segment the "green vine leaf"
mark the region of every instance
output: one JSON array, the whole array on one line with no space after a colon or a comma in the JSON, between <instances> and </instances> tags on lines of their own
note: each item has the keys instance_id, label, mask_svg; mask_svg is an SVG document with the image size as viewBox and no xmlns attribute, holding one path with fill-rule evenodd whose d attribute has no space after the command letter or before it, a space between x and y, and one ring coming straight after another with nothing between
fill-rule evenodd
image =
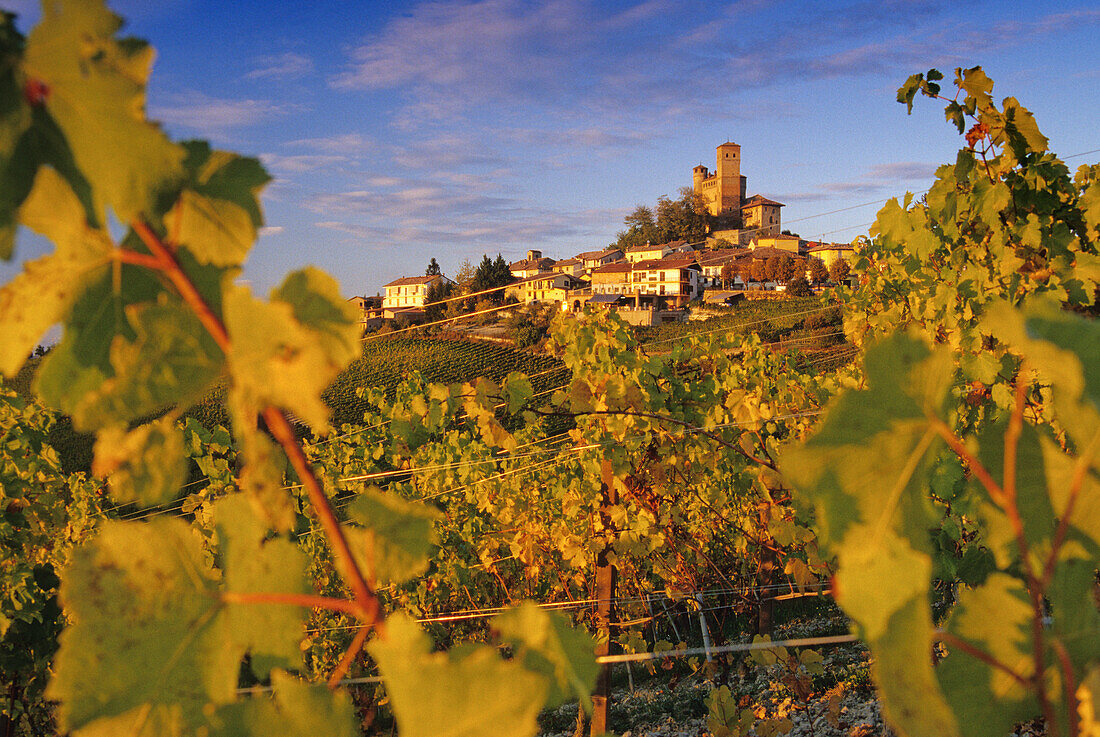
<instances>
[{"instance_id":1,"label":"green vine leaf","mask_svg":"<svg viewBox=\"0 0 1100 737\"><path fill-rule=\"evenodd\" d=\"M144 506L153 506L173 500L177 496L186 476L183 434L173 419L165 418L142 425L128 432L122 427L107 428L99 432L94 449L93 473L108 479L112 496L120 503L138 503Z\"/></svg>"},{"instance_id":2,"label":"green vine leaf","mask_svg":"<svg viewBox=\"0 0 1100 737\"><path fill-rule=\"evenodd\" d=\"M1020 580L1001 573L993 573L980 588L960 590L957 604L946 626L947 631L987 653L1026 680L1033 672L1031 633L1032 613L1026 590ZM965 653L955 651L948 645L949 654L936 668L937 678L960 723L967 725L967 733L983 737L999 736L1010 732L1016 722L1028 720L1038 707L1036 698L1007 673Z\"/></svg>"},{"instance_id":3,"label":"green vine leaf","mask_svg":"<svg viewBox=\"0 0 1100 737\"><path fill-rule=\"evenodd\" d=\"M316 684L306 683L282 671L273 671L272 676L273 698L254 697L244 702L222 706L215 711L211 719L210 737L269 737L274 734L287 737L357 737L361 734L357 727L353 705L346 694L331 691Z\"/></svg>"},{"instance_id":4,"label":"green vine leaf","mask_svg":"<svg viewBox=\"0 0 1100 737\"><path fill-rule=\"evenodd\" d=\"M71 145L77 165L93 185L99 222L104 222L103 209L109 205L124 223L156 211L159 197L177 187L182 179L184 151L144 117L145 84L153 58L153 48L132 38L115 39L123 22L99 0L59 0L44 4L42 20L31 33L27 42L24 63L26 74L46 85L45 105Z\"/></svg>"},{"instance_id":5,"label":"green vine leaf","mask_svg":"<svg viewBox=\"0 0 1100 737\"><path fill-rule=\"evenodd\" d=\"M235 495L215 502L213 512L219 543L219 562L225 573L224 581L226 589L236 594L261 593L300 594L312 593L307 583L305 557L292 542L281 538L267 539L268 527L258 516L249 499L242 495ZM305 611L301 606L263 603L231 605L226 612L226 624L233 642L245 646L251 656L251 668L258 678L264 679L272 668L301 669L303 660L300 645L303 638Z\"/></svg>"},{"instance_id":6,"label":"green vine leaf","mask_svg":"<svg viewBox=\"0 0 1100 737\"><path fill-rule=\"evenodd\" d=\"M373 487L358 494L348 510L349 519L357 524L344 527L360 565L381 584L401 583L424 573L428 569L429 557L437 542L434 524L440 515L428 505L407 501Z\"/></svg>"},{"instance_id":7,"label":"green vine leaf","mask_svg":"<svg viewBox=\"0 0 1100 737\"><path fill-rule=\"evenodd\" d=\"M499 634L501 640L513 647L514 657L529 670L544 674L548 679L550 690L545 707L551 708L574 698L580 699L587 710L590 706L589 696L594 688L600 668L593 655L597 644L588 633L570 626L567 620L558 613L550 612L528 601L516 607L512 608L494 618L491 625Z\"/></svg>"},{"instance_id":8,"label":"green vine leaf","mask_svg":"<svg viewBox=\"0 0 1100 737\"><path fill-rule=\"evenodd\" d=\"M244 261L256 238L257 231L263 222L258 195L270 178L258 160L212 149L204 142L188 142L182 145L187 153L184 165L189 177L188 184L165 219L178 242L188 247L199 262L223 266L236 266Z\"/></svg>"},{"instance_id":9,"label":"green vine leaf","mask_svg":"<svg viewBox=\"0 0 1100 737\"><path fill-rule=\"evenodd\" d=\"M445 653L432 653L430 640L407 615L395 614L386 619L386 638L373 641L368 648L384 678L402 737L481 737L487 733L503 737L532 737L538 730L536 717L546 699L548 684L544 677L527 670L517 663L502 660L494 647L473 645Z\"/></svg>"}]
</instances>

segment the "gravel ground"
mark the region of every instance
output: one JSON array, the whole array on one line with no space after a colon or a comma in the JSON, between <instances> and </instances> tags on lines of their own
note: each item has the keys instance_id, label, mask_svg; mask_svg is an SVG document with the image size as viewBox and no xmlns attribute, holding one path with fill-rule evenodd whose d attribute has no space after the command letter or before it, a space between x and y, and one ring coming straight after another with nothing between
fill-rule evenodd
<instances>
[{"instance_id":1,"label":"gravel ground","mask_svg":"<svg viewBox=\"0 0 1100 737\"><path fill-rule=\"evenodd\" d=\"M710 692L725 684L737 703L737 710L752 709L754 723L748 734L758 737L787 734L791 737L867 737L893 734L885 727L868 677L866 650L855 644L820 648L825 673L804 681L811 687L808 698L802 699L781 679L786 672L781 665L762 666L739 654L731 657L723 671L717 667L709 672L702 663L694 673L684 662L668 670L658 668L652 677L634 667L635 688L631 692L620 673L615 673L608 726L622 737L701 737L711 734L707 725L707 699ZM846 626L842 620L823 618L797 621L777 629L775 640L843 632ZM578 706L574 702L542 714L543 737L573 737ZM792 723L789 731L772 732L769 721L786 717Z\"/></svg>"}]
</instances>

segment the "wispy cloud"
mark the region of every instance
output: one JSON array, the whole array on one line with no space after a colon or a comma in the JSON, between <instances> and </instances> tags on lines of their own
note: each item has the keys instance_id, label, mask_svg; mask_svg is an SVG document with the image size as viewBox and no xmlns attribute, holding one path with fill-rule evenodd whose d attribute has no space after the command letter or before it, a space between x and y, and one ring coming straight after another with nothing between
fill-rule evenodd
<instances>
[{"instance_id":1,"label":"wispy cloud","mask_svg":"<svg viewBox=\"0 0 1100 737\"><path fill-rule=\"evenodd\" d=\"M235 99L215 98L200 92L193 91L170 95L150 107L150 117L167 123L204 131L224 132L230 129L253 125L290 112L292 107L267 100L245 98Z\"/></svg>"},{"instance_id":2,"label":"wispy cloud","mask_svg":"<svg viewBox=\"0 0 1100 737\"><path fill-rule=\"evenodd\" d=\"M318 154L286 156L272 153L265 153L260 155L260 159L268 169L278 174L301 173L334 166L348 161L348 157L337 155L330 155Z\"/></svg>"},{"instance_id":3,"label":"wispy cloud","mask_svg":"<svg viewBox=\"0 0 1100 737\"><path fill-rule=\"evenodd\" d=\"M350 155L368 150L375 147L375 143L360 133L348 133L322 137L291 140L282 145L291 148L302 148L331 154L344 155Z\"/></svg>"},{"instance_id":4,"label":"wispy cloud","mask_svg":"<svg viewBox=\"0 0 1100 737\"><path fill-rule=\"evenodd\" d=\"M255 61L257 67L244 76L248 79L277 79L282 80L300 78L311 74L315 68L313 60L307 56L293 52L285 52L280 54L259 56Z\"/></svg>"},{"instance_id":5,"label":"wispy cloud","mask_svg":"<svg viewBox=\"0 0 1100 737\"><path fill-rule=\"evenodd\" d=\"M927 186L932 179L938 164L927 162L904 161L872 165L860 176L851 180L827 182L822 184L818 189L810 191L780 194L775 196L778 200L787 203L804 202L824 202L837 197L848 196L884 197L896 194L915 184Z\"/></svg>"}]
</instances>

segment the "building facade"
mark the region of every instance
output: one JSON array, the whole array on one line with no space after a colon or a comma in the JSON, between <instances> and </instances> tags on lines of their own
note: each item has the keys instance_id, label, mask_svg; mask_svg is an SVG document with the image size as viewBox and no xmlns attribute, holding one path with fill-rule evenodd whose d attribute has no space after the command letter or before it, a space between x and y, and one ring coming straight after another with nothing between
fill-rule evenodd
<instances>
[{"instance_id":1,"label":"building facade","mask_svg":"<svg viewBox=\"0 0 1100 737\"><path fill-rule=\"evenodd\" d=\"M382 303L383 314L387 318L392 318L398 310L410 308L423 309L425 305L429 289L436 284L442 283L446 278L441 275L403 277L385 285L385 296Z\"/></svg>"}]
</instances>

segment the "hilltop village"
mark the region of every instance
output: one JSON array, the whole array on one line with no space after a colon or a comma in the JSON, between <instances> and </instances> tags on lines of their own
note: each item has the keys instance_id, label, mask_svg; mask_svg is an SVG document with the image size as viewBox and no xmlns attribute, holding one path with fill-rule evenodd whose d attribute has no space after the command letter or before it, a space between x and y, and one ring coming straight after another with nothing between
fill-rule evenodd
<instances>
[{"instance_id":1,"label":"hilltop village","mask_svg":"<svg viewBox=\"0 0 1100 737\"><path fill-rule=\"evenodd\" d=\"M371 329L391 320L399 324L418 324L438 317L440 310L432 304L469 294L471 308L478 293L492 290L493 301L549 306L568 312L578 312L589 306L615 310L630 324L647 325L686 319L690 303L729 304L744 299L776 297L784 293L805 294L847 279L853 252L852 245L809 241L782 229L781 210L783 204L759 195L747 196L747 179L740 171L740 145L728 141L717 147L714 172L701 164L693 168L692 188L683 190L683 201L703 226L692 231L701 238L629 244L646 232L646 207L627 233L621 233L617 244L555 260L539 250L529 250L524 259L508 264L499 256L493 262L486 256L476 271L468 262L454 280L442 274L433 258L424 275L406 276L386 284L384 297L354 297L366 328ZM665 197L659 207L674 204Z\"/></svg>"}]
</instances>

